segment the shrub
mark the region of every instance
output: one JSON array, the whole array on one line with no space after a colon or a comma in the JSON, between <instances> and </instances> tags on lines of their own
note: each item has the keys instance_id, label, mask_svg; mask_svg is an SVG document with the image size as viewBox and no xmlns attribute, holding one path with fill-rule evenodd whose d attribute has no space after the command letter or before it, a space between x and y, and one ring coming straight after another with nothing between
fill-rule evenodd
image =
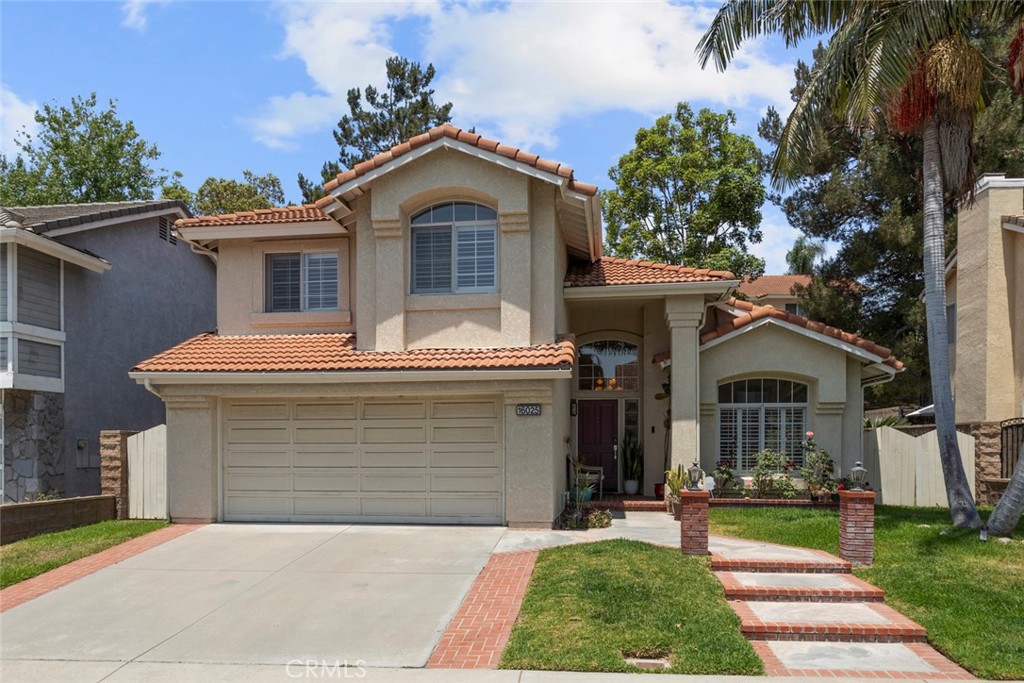
<instances>
[{"instance_id":1,"label":"shrub","mask_svg":"<svg viewBox=\"0 0 1024 683\"><path fill-rule=\"evenodd\" d=\"M795 464L786 454L766 448L756 454L756 464L751 474L753 493L754 497L759 498L779 497L790 499L796 497L796 489L793 483L791 471L795 468Z\"/></svg>"}]
</instances>

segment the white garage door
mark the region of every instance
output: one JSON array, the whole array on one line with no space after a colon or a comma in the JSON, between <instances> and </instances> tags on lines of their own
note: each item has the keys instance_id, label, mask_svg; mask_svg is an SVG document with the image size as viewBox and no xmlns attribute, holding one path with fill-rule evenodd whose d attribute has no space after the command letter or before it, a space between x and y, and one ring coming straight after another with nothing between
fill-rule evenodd
<instances>
[{"instance_id":1,"label":"white garage door","mask_svg":"<svg viewBox=\"0 0 1024 683\"><path fill-rule=\"evenodd\" d=\"M230 521L355 521L501 524L503 520L503 466L500 398L448 398L377 400L229 400L223 404L224 519Z\"/></svg>"}]
</instances>

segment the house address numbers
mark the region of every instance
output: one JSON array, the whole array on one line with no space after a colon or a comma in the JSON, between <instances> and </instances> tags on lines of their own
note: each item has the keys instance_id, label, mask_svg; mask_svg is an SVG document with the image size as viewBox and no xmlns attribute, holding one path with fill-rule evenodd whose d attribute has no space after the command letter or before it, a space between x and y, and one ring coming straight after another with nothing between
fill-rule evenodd
<instances>
[{"instance_id":1,"label":"house address numbers","mask_svg":"<svg viewBox=\"0 0 1024 683\"><path fill-rule=\"evenodd\" d=\"M516 416L541 416L541 404L516 404Z\"/></svg>"}]
</instances>

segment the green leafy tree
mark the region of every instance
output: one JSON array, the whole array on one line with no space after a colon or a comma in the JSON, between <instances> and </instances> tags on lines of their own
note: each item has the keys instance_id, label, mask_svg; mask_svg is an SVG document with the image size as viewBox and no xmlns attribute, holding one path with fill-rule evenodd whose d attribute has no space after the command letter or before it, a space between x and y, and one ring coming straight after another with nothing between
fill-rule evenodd
<instances>
[{"instance_id":1,"label":"green leafy tree","mask_svg":"<svg viewBox=\"0 0 1024 683\"><path fill-rule=\"evenodd\" d=\"M837 114L855 126L874 126L883 121L895 132L920 135L922 142L922 181L924 282L928 353L941 463L952 520L956 526L978 528L982 526L964 470L956 439L946 333L944 277L945 245L945 195L948 189L969 193L974 181L972 145L977 112L983 101L984 72L995 67L970 39L979 25L1013 27L1019 36L1024 32L1024 4L1018 0L903 2L895 0L832 0L731 0L724 4L696 49L704 66L713 57L719 69L725 69L743 40L770 33L781 33L789 46L813 34L833 33L781 133L772 168L773 178L782 185L798 176L818 147L831 141L821 138L821 125ZM1010 533L1024 508L1024 467L1018 467L1014 479L988 522L994 533Z\"/></svg>"},{"instance_id":2,"label":"green leafy tree","mask_svg":"<svg viewBox=\"0 0 1024 683\"><path fill-rule=\"evenodd\" d=\"M748 245L762 241L760 208L767 196L763 182L764 158L750 137L732 132L736 117L731 111L721 114L704 108L695 116L688 104L678 103L675 113L658 118L651 128L642 128L636 133L635 146L608 172L616 187L604 194L604 217L607 229L607 249L614 254L689 266L730 270L736 274L757 276L763 273L764 261L748 253Z\"/></svg>"},{"instance_id":3,"label":"green leafy tree","mask_svg":"<svg viewBox=\"0 0 1024 683\"><path fill-rule=\"evenodd\" d=\"M193 208L198 215L212 215L269 208L285 204L285 198L279 178L273 174L258 176L249 170L243 170L243 181L223 178L207 178L194 194Z\"/></svg>"},{"instance_id":4,"label":"green leafy tree","mask_svg":"<svg viewBox=\"0 0 1024 683\"><path fill-rule=\"evenodd\" d=\"M174 171L171 175L170 180L163 185L161 189L161 199L170 200L177 200L183 202L188 208L190 212L195 213L195 194L185 186L182 181L183 175L180 171Z\"/></svg>"},{"instance_id":5,"label":"green leafy tree","mask_svg":"<svg viewBox=\"0 0 1024 683\"><path fill-rule=\"evenodd\" d=\"M88 97L74 96L69 105L46 104L34 116L41 129L35 138L23 131L15 139L17 151L13 159L0 155L0 202L7 205L29 205L142 200L151 199L166 177L149 165L161 156L157 147L141 137L132 121L122 121L118 116L116 100L109 100L107 109L98 110L96 93Z\"/></svg>"},{"instance_id":6,"label":"green leafy tree","mask_svg":"<svg viewBox=\"0 0 1024 683\"><path fill-rule=\"evenodd\" d=\"M793 248L785 254L790 274L810 275L814 273L818 264L825 255L825 246L823 242L811 240L805 235L801 235L796 239Z\"/></svg>"},{"instance_id":7,"label":"green leafy tree","mask_svg":"<svg viewBox=\"0 0 1024 683\"><path fill-rule=\"evenodd\" d=\"M370 158L434 127L451 121L452 103L436 104L433 99L434 91L430 86L436 74L433 64L428 64L424 70L419 63L395 56L386 60L387 83L382 91L368 84L363 91L354 87L347 92L349 114L342 117L333 134L340 151L338 161L326 161L320 171L323 182L333 178L340 172ZM323 196L321 185L299 174L298 183L305 202L310 203Z\"/></svg>"}]
</instances>

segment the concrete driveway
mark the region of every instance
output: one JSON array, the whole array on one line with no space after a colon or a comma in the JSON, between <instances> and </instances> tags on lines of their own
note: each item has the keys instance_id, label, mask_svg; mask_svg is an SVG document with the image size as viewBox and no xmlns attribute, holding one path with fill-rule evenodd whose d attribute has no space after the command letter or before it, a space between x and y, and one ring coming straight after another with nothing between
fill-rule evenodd
<instances>
[{"instance_id":1,"label":"concrete driveway","mask_svg":"<svg viewBox=\"0 0 1024 683\"><path fill-rule=\"evenodd\" d=\"M207 526L0 614L0 644L7 674L30 671L44 681L49 670L64 680L76 669L84 680L98 680L129 662L217 664L285 664L297 660L362 662L365 667L422 667L505 530L497 527L428 527L246 524Z\"/></svg>"}]
</instances>

